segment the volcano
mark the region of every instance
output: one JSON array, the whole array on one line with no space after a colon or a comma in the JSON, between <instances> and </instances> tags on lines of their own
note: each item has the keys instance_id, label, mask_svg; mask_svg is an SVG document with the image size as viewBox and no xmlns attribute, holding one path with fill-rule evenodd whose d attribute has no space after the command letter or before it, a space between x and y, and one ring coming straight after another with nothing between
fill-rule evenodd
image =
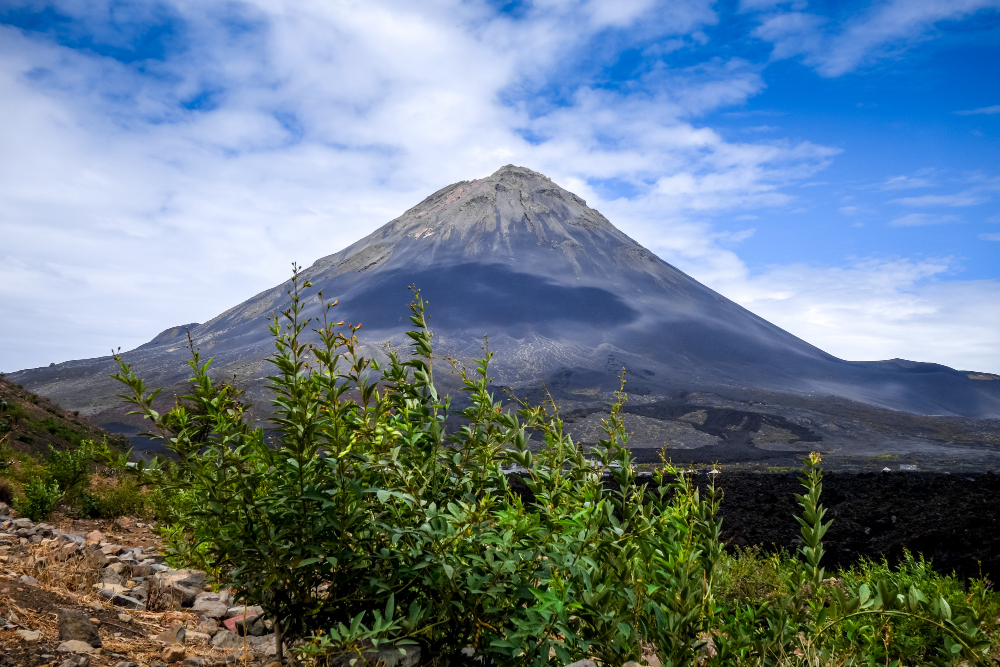
<instances>
[{"instance_id":1,"label":"volcano","mask_svg":"<svg viewBox=\"0 0 1000 667\"><path fill-rule=\"evenodd\" d=\"M857 457L913 452L940 445L951 459L992 457L1000 428L987 420L1000 418L1000 377L905 360L862 362L840 360L759 317L684 274L635 242L579 197L530 169L508 165L487 178L451 184L344 250L318 260L302 274L329 299L338 299L337 318L364 325L359 337L375 355L386 340L404 346L412 284L429 300L429 320L438 354L465 361L481 356L485 334L494 357L492 382L530 397L544 388L564 405L565 415L582 440L594 437L595 416L617 387L619 372L626 371L636 446L661 446L754 458L761 452L791 452L814 446ZM288 305L287 283L256 295L205 323L171 328L124 356L153 385L177 389L187 376L186 330L221 377L235 377L263 416L270 401L264 360L273 350L267 319ZM127 430L109 356L17 372L7 377L109 427ZM309 298L307 315L319 314L319 299Z\"/></svg>"}]
</instances>

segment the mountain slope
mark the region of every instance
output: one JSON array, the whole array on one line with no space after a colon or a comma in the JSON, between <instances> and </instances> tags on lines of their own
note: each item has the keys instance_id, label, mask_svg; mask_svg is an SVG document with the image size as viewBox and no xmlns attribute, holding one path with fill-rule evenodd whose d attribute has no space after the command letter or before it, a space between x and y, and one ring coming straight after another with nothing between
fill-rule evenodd
<instances>
[{"instance_id":1,"label":"mountain slope","mask_svg":"<svg viewBox=\"0 0 1000 667\"><path fill-rule=\"evenodd\" d=\"M1000 417L1000 381L972 380L968 373L938 365L904 361L853 362L837 359L738 306L650 253L571 193L531 170L507 165L488 178L449 185L347 249L317 260L304 274L328 299L340 299L336 317L364 325L363 338L375 352L383 341L401 342L408 323L409 285L417 285L430 302L430 321L439 353L460 359L478 355L486 333L495 354L495 382L528 391L544 382L565 397L600 396L616 386L618 371L628 368L631 393L654 397L694 391L702 392L830 397L920 415L953 415L974 418ZM195 341L214 361L220 375L236 376L259 406L267 406L264 359L271 351L266 318L287 304L286 283L257 295L203 324L188 326ZM69 405L108 420L116 413L110 358L71 362L12 374L17 381ZM173 385L187 377L184 327L174 327L125 356L154 384ZM312 299L308 312L319 313L319 303Z\"/></svg>"}]
</instances>

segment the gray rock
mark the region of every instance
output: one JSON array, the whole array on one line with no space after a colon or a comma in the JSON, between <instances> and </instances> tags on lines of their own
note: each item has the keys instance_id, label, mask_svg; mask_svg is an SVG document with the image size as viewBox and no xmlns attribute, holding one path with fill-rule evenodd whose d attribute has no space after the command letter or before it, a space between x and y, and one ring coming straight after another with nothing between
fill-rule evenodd
<instances>
[{"instance_id":1,"label":"gray rock","mask_svg":"<svg viewBox=\"0 0 1000 667\"><path fill-rule=\"evenodd\" d=\"M179 623L157 635L155 639L160 642L168 644L177 644L182 645L185 643L186 633L186 629L183 623Z\"/></svg>"},{"instance_id":2,"label":"gray rock","mask_svg":"<svg viewBox=\"0 0 1000 667\"><path fill-rule=\"evenodd\" d=\"M193 605L191 611L207 617L216 619L224 617L228 610L228 600L222 600L217 593L203 592L197 595Z\"/></svg>"},{"instance_id":3,"label":"gray rock","mask_svg":"<svg viewBox=\"0 0 1000 667\"><path fill-rule=\"evenodd\" d=\"M205 573L197 570L168 570L157 574L153 576L154 586L163 598L171 601L171 607L190 607L195 601L207 577Z\"/></svg>"},{"instance_id":4,"label":"gray rock","mask_svg":"<svg viewBox=\"0 0 1000 667\"><path fill-rule=\"evenodd\" d=\"M136 598L132 597L106 589L98 589L96 594L110 601L113 605L129 609L145 610L145 604Z\"/></svg>"},{"instance_id":5,"label":"gray rock","mask_svg":"<svg viewBox=\"0 0 1000 667\"><path fill-rule=\"evenodd\" d=\"M420 662L421 653L419 646L402 646L384 645L376 649L368 648L362 653L365 664L371 667L417 667ZM344 665L349 665L350 656L341 659Z\"/></svg>"},{"instance_id":6,"label":"gray rock","mask_svg":"<svg viewBox=\"0 0 1000 667\"><path fill-rule=\"evenodd\" d=\"M84 653L93 653L98 650L86 642L78 640L70 640L60 644L57 648L57 651L61 652Z\"/></svg>"},{"instance_id":7,"label":"gray rock","mask_svg":"<svg viewBox=\"0 0 1000 667\"><path fill-rule=\"evenodd\" d=\"M39 631L35 631L24 629L20 629L15 632L22 640L30 642L41 641L43 634Z\"/></svg>"},{"instance_id":8,"label":"gray rock","mask_svg":"<svg viewBox=\"0 0 1000 667\"><path fill-rule=\"evenodd\" d=\"M89 620L88 615L81 611L74 609L59 609L58 614L58 639L62 641L79 640L87 643L93 647L98 648L103 645L99 635L98 628Z\"/></svg>"},{"instance_id":9,"label":"gray rock","mask_svg":"<svg viewBox=\"0 0 1000 667\"><path fill-rule=\"evenodd\" d=\"M22 575L19 580L23 584L31 586L39 586L39 581L35 578L28 575Z\"/></svg>"},{"instance_id":10,"label":"gray rock","mask_svg":"<svg viewBox=\"0 0 1000 667\"><path fill-rule=\"evenodd\" d=\"M582 659L584 660L577 661L566 666L567 667L597 667L596 663L589 659Z\"/></svg>"},{"instance_id":11,"label":"gray rock","mask_svg":"<svg viewBox=\"0 0 1000 667\"><path fill-rule=\"evenodd\" d=\"M100 578L100 582L106 584L113 584L119 586L125 586L125 578L111 569L112 566L108 566L101 571ZM112 565L120 565L120 563L116 563Z\"/></svg>"},{"instance_id":12,"label":"gray rock","mask_svg":"<svg viewBox=\"0 0 1000 667\"><path fill-rule=\"evenodd\" d=\"M263 615L263 608L257 605L247 606L239 605L237 606L233 606L228 609L226 613L226 618L240 617L244 615L244 609L246 612L246 616L249 617L253 615Z\"/></svg>"},{"instance_id":13,"label":"gray rock","mask_svg":"<svg viewBox=\"0 0 1000 667\"><path fill-rule=\"evenodd\" d=\"M269 632L264 620L263 616L258 615L244 619L240 617L235 624L236 633L242 635L247 635L255 637L260 637L268 634Z\"/></svg>"},{"instance_id":14,"label":"gray rock","mask_svg":"<svg viewBox=\"0 0 1000 667\"><path fill-rule=\"evenodd\" d=\"M60 667L88 667L90 663L90 655L78 655L65 659L60 665ZM131 665L135 665L135 663L128 663Z\"/></svg>"},{"instance_id":15,"label":"gray rock","mask_svg":"<svg viewBox=\"0 0 1000 667\"><path fill-rule=\"evenodd\" d=\"M237 634L224 629L218 631L212 639L210 644L213 648L220 649L228 649L242 647L244 644L244 638Z\"/></svg>"},{"instance_id":16,"label":"gray rock","mask_svg":"<svg viewBox=\"0 0 1000 667\"><path fill-rule=\"evenodd\" d=\"M102 570L102 576L109 576L113 575L121 577L125 577L128 569L126 565L118 562L110 564Z\"/></svg>"},{"instance_id":17,"label":"gray rock","mask_svg":"<svg viewBox=\"0 0 1000 667\"><path fill-rule=\"evenodd\" d=\"M117 667L138 667L137 663L128 661L120 661L114 666Z\"/></svg>"},{"instance_id":18,"label":"gray rock","mask_svg":"<svg viewBox=\"0 0 1000 667\"><path fill-rule=\"evenodd\" d=\"M195 632L203 633L211 637L218 633L220 628L218 621L213 618L202 616L201 621L195 628Z\"/></svg>"},{"instance_id":19,"label":"gray rock","mask_svg":"<svg viewBox=\"0 0 1000 667\"><path fill-rule=\"evenodd\" d=\"M30 519L26 518L17 518L11 522L13 527L19 529L28 528L33 527L33 523Z\"/></svg>"},{"instance_id":20,"label":"gray rock","mask_svg":"<svg viewBox=\"0 0 1000 667\"><path fill-rule=\"evenodd\" d=\"M263 636L252 636L246 638L248 646L256 657L266 657L276 655L276 643L274 634Z\"/></svg>"},{"instance_id":21,"label":"gray rock","mask_svg":"<svg viewBox=\"0 0 1000 667\"><path fill-rule=\"evenodd\" d=\"M155 571L151 564L143 564L139 563L132 566L132 577L147 577L152 575Z\"/></svg>"}]
</instances>

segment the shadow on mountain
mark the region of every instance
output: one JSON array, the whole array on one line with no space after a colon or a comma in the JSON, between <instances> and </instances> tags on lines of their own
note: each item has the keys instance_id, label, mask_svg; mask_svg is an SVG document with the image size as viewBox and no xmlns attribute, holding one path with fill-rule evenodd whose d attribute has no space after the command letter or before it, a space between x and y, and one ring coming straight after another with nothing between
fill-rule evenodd
<instances>
[{"instance_id":1,"label":"shadow on mountain","mask_svg":"<svg viewBox=\"0 0 1000 667\"><path fill-rule=\"evenodd\" d=\"M500 331L512 326L538 326L581 323L593 326L616 326L631 323L640 315L612 292L594 287L573 287L556 284L536 275L518 272L498 264L470 264L421 270L400 269L379 274L377 282L342 301L343 309L351 315L364 313L363 322L367 329L391 328L405 323L412 294L406 286L415 284L430 303L428 311L432 328L465 329L472 325L486 332Z\"/></svg>"}]
</instances>

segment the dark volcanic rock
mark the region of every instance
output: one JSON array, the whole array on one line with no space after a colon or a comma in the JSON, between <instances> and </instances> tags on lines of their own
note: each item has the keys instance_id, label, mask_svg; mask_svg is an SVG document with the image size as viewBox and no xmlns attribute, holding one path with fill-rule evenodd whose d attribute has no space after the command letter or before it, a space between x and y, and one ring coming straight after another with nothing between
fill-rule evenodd
<instances>
[{"instance_id":1,"label":"dark volcanic rock","mask_svg":"<svg viewBox=\"0 0 1000 667\"><path fill-rule=\"evenodd\" d=\"M991 473L970 475L893 472L860 474L828 473L824 476L822 502L828 511L825 519L834 521L824 540L826 555L823 562L828 568L853 566L861 555L876 560L886 557L892 564L902 560L905 549L931 560L936 570L971 578L983 575L995 580L1000 574L1000 508L995 501L1000 489L1000 476ZM723 518L723 538L733 546L759 545L794 550L801 546L799 526L794 517L801 510L792 494L803 492L796 473L756 473L724 472L717 483L725 492L719 515ZM701 474L701 487L708 482Z\"/></svg>"},{"instance_id":2,"label":"dark volcanic rock","mask_svg":"<svg viewBox=\"0 0 1000 667\"><path fill-rule=\"evenodd\" d=\"M67 641L76 640L84 642L95 648L99 648L103 645L99 635L98 627L93 624L85 613L79 610L71 609L60 609L58 613L58 637L60 641Z\"/></svg>"}]
</instances>

